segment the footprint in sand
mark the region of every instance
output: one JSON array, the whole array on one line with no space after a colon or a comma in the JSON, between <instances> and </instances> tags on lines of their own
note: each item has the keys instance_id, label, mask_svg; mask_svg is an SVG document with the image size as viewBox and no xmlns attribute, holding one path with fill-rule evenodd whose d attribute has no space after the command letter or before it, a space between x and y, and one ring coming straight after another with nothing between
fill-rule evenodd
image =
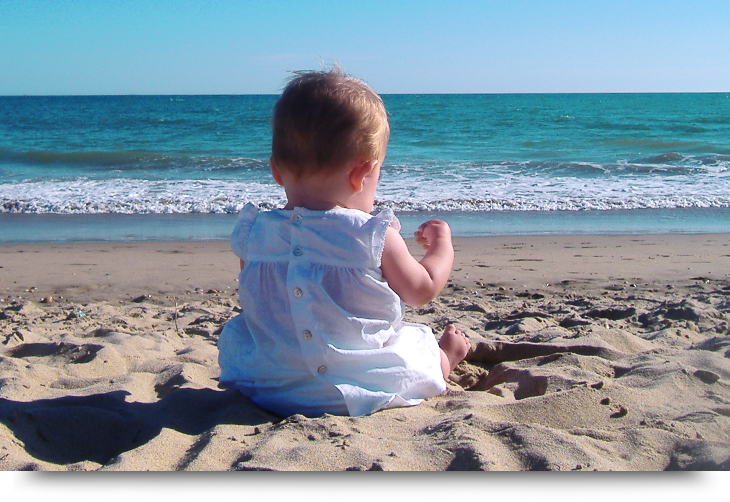
<instances>
[{"instance_id":1,"label":"footprint in sand","mask_svg":"<svg viewBox=\"0 0 730 502\"><path fill-rule=\"evenodd\" d=\"M50 358L54 366L61 366L69 364L83 364L88 363L95 359L97 354L103 347L102 345L90 344L78 345L62 342L58 343L25 343L10 349L6 354L11 357L16 358L24 358L46 357Z\"/></svg>"}]
</instances>

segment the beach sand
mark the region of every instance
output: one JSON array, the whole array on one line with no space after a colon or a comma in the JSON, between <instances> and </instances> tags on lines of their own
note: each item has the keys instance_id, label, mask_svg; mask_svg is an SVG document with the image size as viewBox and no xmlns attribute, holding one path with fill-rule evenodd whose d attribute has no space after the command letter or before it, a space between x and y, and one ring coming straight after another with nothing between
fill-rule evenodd
<instances>
[{"instance_id":1,"label":"beach sand","mask_svg":"<svg viewBox=\"0 0 730 502\"><path fill-rule=\"evenodd\" d=\"M387 410L363 417L277 417L265 412L237 392L218 388L217 338L223 324L239 311L236 293L238 262L225 242L67 244L0 246L0 470L388 470L730 470L730 234L715 235L533 236L455 239L456 261L449 286L429 305L408 311L407 320L429 324L439 336L446 323L454 323L468 335L473 349L452 375L446 392L415 407Z\"/></svg>"}]
</instances>

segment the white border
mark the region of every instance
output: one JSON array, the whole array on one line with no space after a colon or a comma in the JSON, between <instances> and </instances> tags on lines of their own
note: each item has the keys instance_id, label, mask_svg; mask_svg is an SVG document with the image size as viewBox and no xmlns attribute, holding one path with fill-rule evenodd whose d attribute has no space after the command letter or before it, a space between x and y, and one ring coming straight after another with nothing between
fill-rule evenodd
<instances>
[{"instance_id":1,"label":"white border","mask_svg":"<svg viewBox=\"0 0 730 502\"><path fill-rule=\"evenodd\" d=\"M0 473L0 502L13 502L13 472L4 471Z\"/></svg>"}]
</instances>

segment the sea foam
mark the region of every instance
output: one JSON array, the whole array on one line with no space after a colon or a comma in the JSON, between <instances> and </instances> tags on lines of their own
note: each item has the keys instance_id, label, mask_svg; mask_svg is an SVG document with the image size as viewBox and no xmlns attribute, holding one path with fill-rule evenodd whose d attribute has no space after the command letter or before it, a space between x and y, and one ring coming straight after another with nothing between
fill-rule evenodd
<instances>
[{"instance_id":1,"label":"sea foam","mask_svg":"<svg viewBox=\"0 0 730 502\"><path fill-rule=\"evenodd\" d=\"M477 174L465 169L457 172L411 169L400 172L392 167L382 178L376 193L376 206L402 211L527 211L637 209L730 207L730 177L727 172L706 173L702 176L675 173L635 176L605 176L598 178L538 174L526 175L509 171ZM0 184L0 212L15 213L91 214L100 213L149 214L182 213L237 213L248 201L265 208L282 206L286 200L284 190L272 181L257 181L214 179L190 180L146 180L119 178L115 179L82 179ZM420 179L430 174L428 181Z\"/></svg>"}]
</instances>

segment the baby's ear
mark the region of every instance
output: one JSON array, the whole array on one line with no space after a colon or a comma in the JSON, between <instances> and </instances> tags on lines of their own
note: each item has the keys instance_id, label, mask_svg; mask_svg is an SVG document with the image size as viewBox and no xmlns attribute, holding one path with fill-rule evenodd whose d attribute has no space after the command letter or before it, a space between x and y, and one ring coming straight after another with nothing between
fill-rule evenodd
<instances>
[{"instance_id":1,"label":"baby's ear","mask_svg":"<svg viewBox=\"0 0 730 502\"><path fill-rule=\"evenodd\" d=\"M272 158L270 158L270 162L269 160L271 172L274 179L278 185L283 186L283 180L280 172Z\"/></svg>"},{"instance_id":2,"label":"baby's ear","mask_svg":"<svg viewBox=\"0 0 730 502\"><path fill-rule=\"evenodd\" d=\"M377 160L358 161L350 172L350 181L353 189L357 194L364 188L364 181L367 175L371 173L377 164Z\"/></svg>"}]
</instances>

